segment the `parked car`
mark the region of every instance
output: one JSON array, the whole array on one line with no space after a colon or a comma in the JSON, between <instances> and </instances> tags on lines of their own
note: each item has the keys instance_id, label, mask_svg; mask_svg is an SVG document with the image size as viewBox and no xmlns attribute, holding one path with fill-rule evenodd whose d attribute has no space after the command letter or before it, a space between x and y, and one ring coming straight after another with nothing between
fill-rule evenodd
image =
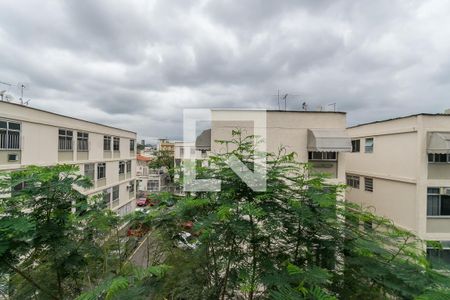
<instances>
[{"instance_id":1,"label":"parked car","mask_svg":"<svg viewBox=\"0 0 450 300\"><path fill-rule=\"evenodd\" d=\"M136 201L136 205L139 207L144 207L148 205L149 204L149 200L146 198L138 198Z\"/></svg>"},{"instance_id":2,"label":"parked car","mask_svg":"<svg viewBox=\"0 0 450 300\"><path fill-rule=\"evenodd\" d=\"M175 238L176 240L176 247L187 250L192 250L196 249L199 245L200 242L198 240L194 235L188 232L184 231L178 233Z\"/></svg>"}]
</instances>

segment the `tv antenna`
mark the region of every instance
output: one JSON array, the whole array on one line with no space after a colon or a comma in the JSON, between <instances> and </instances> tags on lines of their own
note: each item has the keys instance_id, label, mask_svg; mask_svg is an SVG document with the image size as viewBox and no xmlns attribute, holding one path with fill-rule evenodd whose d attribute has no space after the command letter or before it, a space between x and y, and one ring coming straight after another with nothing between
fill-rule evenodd
<instances>
[{"instance_id":1,"label":"tv antenna","mask_svg":"<svg viewBox=\"0 0 450 300\"><path fill-rule=\"evenodd\" d=\"M300 97L300 95L296 94L284 93L286 94L280 94L280 89L277 90L277 95L275 95L277 98L278 110L281 110L281 106L283 101L284 101L284 110L287 111L287 102L288 98L293 97Z\"/></svg>"},{"instance_id":2,"label":"tv antenna","mask_svg":"<svg viewBox=\"0 0 450 300\"><path fill-rule=\"evenodd\" d=\"M21 95L19 99L20 99L22 105L23 103L23 98L24 90L28 88L28 84L23 82L19 82L17 85L17 86L20 90L20 95Z\"/></svg>"},{"instance_id":3,"label":"tv antenna","mask_svg":"<svg viewBox=\"0 0 450 300\"><path fill-rule=\"evenodd\" d=\"M335 102L333 103L328 104L328 106L333 106L333 111L336 112L336 104L338 103Z\"/></svg>"}]
</instances>

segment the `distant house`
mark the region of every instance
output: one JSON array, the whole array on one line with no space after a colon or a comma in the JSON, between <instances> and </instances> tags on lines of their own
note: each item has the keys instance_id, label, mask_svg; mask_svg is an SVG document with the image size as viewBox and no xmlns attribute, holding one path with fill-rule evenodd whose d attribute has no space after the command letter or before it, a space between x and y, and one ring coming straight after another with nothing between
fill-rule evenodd
<instances>
[{"instance_id":1,"label":"distant house","mask_svg":"<svg viewBox=\"0 0 450 300\"><path fill-rule=\"evenodd\" d=\"M164 191L169 182L169 178L167 169L163 168L157 169L151 169L148 165L152 158L138 154L136 158L137 162L136 175L138 183L137 188L139 193L159 192Z\"/></svg>"}]
</instances>

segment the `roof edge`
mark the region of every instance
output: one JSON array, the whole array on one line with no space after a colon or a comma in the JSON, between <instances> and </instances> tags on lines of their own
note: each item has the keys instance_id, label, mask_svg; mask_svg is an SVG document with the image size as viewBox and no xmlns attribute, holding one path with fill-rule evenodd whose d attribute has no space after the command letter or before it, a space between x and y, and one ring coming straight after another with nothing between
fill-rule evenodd
<instances>
[{"instance_id":1,"label":"roof edge","mask_svg":"<svg viewBox=\"0 0 450 300\"><path fill-rule=\"evenodd\" d=\"M449 116L450 118L450 114L440 113L434 113L436 114L430 113L417 113L419 114L414 114L403 116L392 118L364 123L359 124L347 127L347 129L355 128L364 126L369 125L375 124L392 121L409 118L420 116Z\"/></svg>"},{"instance_id":2,"label":"roof edge","mask_svg":"<svg viewBox=\"0 0 450 300\"><path fill-rule=\"evenodd\" d=\"M68 118L79 121L90 123L96 125L107 127L112 129L124 131L138 135L137 134L137 132L112 126L99 123L83 119L65 115L45 110L20 104L3 101L0 101L0 103L4 103L9 105L13 105L21 107L28 109L34 110L62 117Z\"/></svg>"}]
</instances>

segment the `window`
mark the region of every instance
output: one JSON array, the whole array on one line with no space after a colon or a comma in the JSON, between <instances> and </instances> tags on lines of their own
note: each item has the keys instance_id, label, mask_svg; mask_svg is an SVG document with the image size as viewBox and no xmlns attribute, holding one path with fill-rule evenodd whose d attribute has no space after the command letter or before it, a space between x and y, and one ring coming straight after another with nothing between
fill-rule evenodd
<instances>
[{"instance_id":1,"label":"window","mask_svg":"<svg viewBox=\"0 0 450 300\"><path fill-rule=\"evenodd\" d=\"M450 216L450 188L445 188L431 187L427 189L427 216Z\"/></svg>"},{"instance_id":2,"label":"window","mask_svg":"<svg viewBox=\"0 0 450 300\"><path fill-rule=\"evenodd\" d=\"M103 191L103 202L108 208L110 207L111 195L111 189L108 189Z\"/></svg>"},{"instance_id":3,"label":"window","mask_svg":"<svg viewBox=\"0 0 450 300\"><path fill-rule=\"evenodd\" d=\"M8 154L7 158L8 157L7 161L8 159L8 162L15 162L19 160L19 159L17 154Z\"/></svg>"},{"instance_id":4,"label":"window","mask_svg":"<svg viewBox=\"0 0 450 300\"><path fill-rule=\"evenodd\" d=\"M125 172L125 161L119 161L119 174L124 174Z\"/></svg>"},{"instance_id":5,"label":"window","mask_svg":"<svg viewBox=\"0 0 450 300\"><path fill-rule=\"evenodd\" d=\"M184 147L180 147L180 157L183 157L184 155Z\"/></svg>"},{"instance_id":6,"label":"window","mask_svg":"<svg viewBox=\"0 0 450 300\"><path fill-rule=\"evenodd\" d=\"M77 132L77 150L80 151L88 151L88 140L89 134L85 132Z\"/></svg>"},{"instance_id":7,"label":"window","mask_svg":"<svg viewBox=\"0 0 450 300\"><path fill-rule=\"evenodd\" d=\"M346 181L347 185L354 188L359 189L360 185L360 178L359 176L351 175L347 175L346 177Z\"/></svg>"},{"instance_id":8,"label":"window","mask_svg":"<svg viewBox=\"0 0 450 300\"><path fill-rule=\"evenodd\" d=\"M116 151L120 151L120 138L118 137L114 137L113 142L113 150Z\"/></svg>"},{"instance_id":9,"label":"window","mask_svg":"<svg viewBox=\"0 0 450 300\"><path fill-rule=\"evenodd\" d=\"M433 153L429 153L428 156L428 162L433 163L450 163L450 154Z\"/></svg>"},{"instance_id":10,"label":"window","mask_svg":"<svg viewBox=\"0 0 450 300\"><path fill-rule=\"evenodd\" d=\"M106 177L106 164L104 163L98 163L97 168L97 179L102 179Z\"/></svg>"},{"instance_id":11,"label":"window","mask_svg":"<svg viewBox=\"0 0 450 300\"><path fill-rule=\"evenodd\" d=\"M111 151L111 136L104 136L104 151Z\"/></svg>"},{"instance_id":12,"label":"window","mask_svg":"<svg viewBox=\"0 0 450 300\"><path fill-rule=\"evenodd\" d=\"M72 147L73 131L69 130L61 129L59 129L59 151L72 151Z\"/></svg>"},{"instance_id":13,"label":"window","mask_svg":"<svg viewBox=\"0 0 450 300\"><path fill-rule=\"evenodd\" d=\"M118 205L119 203L119 186L114 186L112 192L112 206L114 207Z\"/></svg>"},{"instance_id":14,"label":"window","mask_svg":"<svg viewBox=\"0 0 450 300\"><path fill-rule=\"evenodd\" d=\"M91 164L84 164L84 175L92 180L94 179L95 166L92 162Z\"/></svg>"},{"instance_id":15,"label":"window","mask_svg":"<svg viewBox=\"0 0 450 300\"><path fill-rule=\"evenodd\" d=\"M358 138L357 140L353 140L351 141L352 147L352 152L360 152L360 141Z\"/></svg>"},{"instance_id":16,"label":"window","mask_svg":"<svg viewBox=\"0 0 450 300\"><path fill-rule=\"evenodd\" d=\"M127 173L131 173L131 160L128 160L126 163L126 169Z\"/></svg>"},{"instance_id":17,"label":"window","mask_svg":"<svg viewBox=\"0 0 450 300\"><path fill-rule=\"evenodd\" d=\"M134 181L130 181L129 184L129 191L130 193L134 193L135 189L135 183Z\"/></svg>"},{"instance_id":18,"label":"window","mask_svg":"<svg viewBox=\"0 0 450 300\"><path fill-rule=\"evenodd\" d=\"M448 270L450 267L450 242L448 241L441 241L440 244L441 242L442 249L438 249L430 247L427 248L427 256L428 260L432 263L434 268L439 269L444 269Z\"/></svg>"},{"instance_id":19,"label":"window","mask_svg":"<svg viewBox=\"0 0 450 300\"><path fill-rule=\"evenodd\" d=\"M335 152L323 152L313 151L315 152L310 151L309 153L308 151L308 159L311 160L328 160L335 161L337 158L337 153Z\"/></svg>"},{"instance_id":20,"label":"window","mask_svg":"<svg viewBox=\"0 0 450 300\"><path fill-rule=\"evenodd\" d=\"M130 141L130 151L135 151L135 141L136 140L132 139Z\"/></svg>"},{"instance_id":21,"label":"window","mask_svg":"<svg viewBox=\"0 0 450 300\"><path fill-rule=\"evenodd\" d=\"M365 177L364 178L365 191L373 192L373 178Z\"/></svg>"},{"instance_id":22,"label":"window","mask_svg":"<svg viewBox=\"0 0 450 300\"><path fill-rule=\"evenodd\" d=\"M148 180L147 185L147 190L150 191L159 191L159 181L157 180Z\"/></svg>"},{"instance_id":23,"label":"window","mask_svg":"<svg viewBox=\"0 0 450 300\"><path fill-rule=\"evenodd\" d=\"M366 138L365 141L365 153L373 153L374 145L374 139L372 138Z\"/></svg>"},{"instance_id":24,"label":"window","mask_svg":"<svg viewBox=\"0 0 450 300\"><path fill-rule=\"evenodd\" d=\"M5 121L0 120L0 149L20 149L20 139L21 125L20 123Z\"/></svg>"}]
</instances>

